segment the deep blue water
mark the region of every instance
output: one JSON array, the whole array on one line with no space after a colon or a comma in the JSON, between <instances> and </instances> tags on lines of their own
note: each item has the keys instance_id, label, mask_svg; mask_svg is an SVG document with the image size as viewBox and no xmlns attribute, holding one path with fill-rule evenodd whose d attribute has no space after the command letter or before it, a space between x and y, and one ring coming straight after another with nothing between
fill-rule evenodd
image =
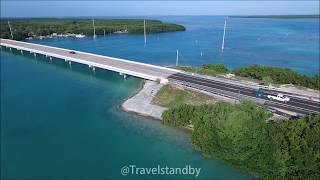
<instances>
[{"instance_id":1,"label":"deep blue water","mask_svg":"<svg viewBox=\"0 0 320 180\"><path fill-rule=\"evenodd\" d=\"M190 143L190 134L182 130L164 126L158 121L129 114L121 111L118 107L123 101L137 90L141 82L138 78L129 77L126 81L119 74L97 69L96 73L91 72L88 67L77 64L68 65L62 60L54 59L52 64L45 58L40 56L34 57L28 53L21 55L17 51L12 52L1 50L1 178L34 179L50 179L84 178L91 179L124 178L120 173L121 166L134 164L140 167L154 167L158 165L173 167L182 167L189 164L194 167L202 168L199 178L216 179L245 179L253 178L246 173L236 169L220 161L207 159L194 149ZM173 22L185 25L188 31L183 32L167 33L148 35L148 44L144 47L142 35L124 35L100 36L95 40L89 37L82 39L61 39L31 40L33 42L79 50L162 65L173 65L175 61L175 52L178 47L181 53L180 62L186 65L199 65L203 63L225 63L230 67L242 66L248 64L266 64L293 68L301 72L312 75L318 71L318 45L319 36L316 29L319 25L313 20L278 20L256 19L229 19L226 40L226 49L222 54L220 48L224 17L158 17L167 22ZM160 177L158 176L138 176L143 178ZM176 176L178 179L191 176ZM203 50L203 57L199 55Z\"/></svg>"},{"instance_id":2,"label":"deep blue water","mask_svg":"<svg viewBox=\"0 0 320 180\"><path fill-rule=\"evenodd\" d=\"M182 65L200 65L206 63L224 63L230 68L255 64L283 67L287 67L308 75L312 75L319 74L319 19L292 19L228 18L227 23L224 52L222 53L221 49L224 21L227 17L219 16L169 16L165 17L150 17L150 19L159 19L165 22L182 24L186 27L186 32L179 32L155 34L147 34L147 45L144 46L143 35L114 35L100 36L95 40L91 37L80 39L66 39L32 40L32 42L85 51L132 60L165 66L174 65L176 60L176 49L179 49L180 55L179 63Z\"/></svg>"}]
</instances>

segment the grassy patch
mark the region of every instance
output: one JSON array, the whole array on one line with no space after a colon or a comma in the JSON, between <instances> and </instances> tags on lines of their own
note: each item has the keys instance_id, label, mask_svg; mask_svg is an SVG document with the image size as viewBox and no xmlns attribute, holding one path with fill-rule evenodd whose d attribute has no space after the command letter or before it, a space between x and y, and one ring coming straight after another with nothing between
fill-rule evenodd
<instances>
[{"instance_id":1,"label":"grassy patch","mask_svg":"<svg viewBox=\"0 0 320 180\"><path fill-rule=\"evenodd\" d=\"M189 72L195 73L199 73L200 69L201 68L189 66L176 66L174 67L173 68L184 71Z\"/></svg>"},{"instance_id":2,"label":"grassy patch","mask_svg":"<svg viewBox=\"0 0 320 180\"><path fill-rule=\"evenodd\" d=\"M176 87L174 87L170 85L164 85L158 92L153 99L152 103L158 105L165 107L174 108L172 107L177 107L183 104L188 104L195 105L206 104L215 103L216 101L214 98L205 94L194 92L187 90L180 89Z\"/></svg>"},{"instance_id":3,"label":"grassy patch","mask_svg":"<svg viewBox=\"0 0 320 180\"><path fill-rule=\"evenodd\" d=\"M228 70L225 65L221 64L204 64L200 67L184 66L179 66L173 67L176 69L199 74L211 76L216 76L220 74L225 74L229 71Z\"/></svg>"}]
</instances>

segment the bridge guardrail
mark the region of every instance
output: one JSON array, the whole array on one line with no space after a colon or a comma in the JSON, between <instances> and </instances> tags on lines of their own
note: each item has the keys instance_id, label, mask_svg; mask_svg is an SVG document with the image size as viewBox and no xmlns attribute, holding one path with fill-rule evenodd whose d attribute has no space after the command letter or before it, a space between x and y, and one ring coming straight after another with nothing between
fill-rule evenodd
<instances>
[{"instance_id":1,"label":"bridge guardrail","mask_svg":"<svg viewBox=\"0 0 320 180\"><path fill-rule=\"evenodd\" d=\"M26 47L22 47L14 45L1 42L1 46L2 45L20 50L28 51L34 53L50 56L65 60L79 63L100 68L105 69L130 75L154 81L160 80L160 82L166 82L166 78L153 76L151 75L141 73L129 70L119 68L110 66L109 65L94 63L96 62L92 62L78 58L68 57L70 56L65 56L54 53L41 51L42 50L31 49Z\"/></svg>"}]
</instances>

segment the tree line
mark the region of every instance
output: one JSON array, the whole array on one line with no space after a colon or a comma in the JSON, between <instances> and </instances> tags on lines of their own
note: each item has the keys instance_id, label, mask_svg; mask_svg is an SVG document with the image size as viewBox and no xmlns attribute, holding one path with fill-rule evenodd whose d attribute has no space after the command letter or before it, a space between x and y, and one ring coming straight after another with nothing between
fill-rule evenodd
<instances>
[{"instance_id":1,"label":"tree line","mask_svg":"<svg viewBox=\"0 0 320 180\"><path fill-rule=\"evenodd\" d=\"M320 76L318 75L311 77L301 74L292 70L288 68L272 67L268 66L252 65L252 66L237 68L233 69L232 72L233 73L238 76L247 77L254 79L261 80L265 80L270 78L269 83L284 84L291 84L305 87L315 89L320 89Z\"/></svg>"},{"instance_id":2,"label":"tree line","mask_svg":"<svg viewBox=\"0 0 320 180\"><path fill-rule=\"evenodd\" d=\"M246 170L264 179L320 179L320 143L319 139L320 135L320 115L312 115L295 120L266 121L272 115L263 107L258 107L254 104L250 102L242 102L234 105L229 103L220 102L213 105L202 105L198 106L188 105L184 105L166 110L162 115L163 123L171 126L180 127L192 124L193 128L191 140L194 147L209 157L217 157L231 164Z\"/></svg>"},{"instance_id":3,"label":"tree line","mask_svg":"<svg viewBox=\"0 0 320 180\"><path fill-rule=\"evenodd\" d=\"M44 36L49 35L53 33L64 34L69 33L89 35L93 35L93 26L92 19L40 19L1 19L1 25L0 30L1 34L1 38L11 38L8 22L9 20L11 25L13 34L15 40L22 40L28 37L37 36ZM129 34L130 33L144 33L144 21L139 19L96 19L95 22L96 35L102 35L105 33L112 33L118 31L123 31L127 30ZM181 25L168 23L164 23L158 20L146 20L146 29L147 33L158 33L162 32L183 31L185 30L185 27Z\"/></svg>"},{"instance_id":4,"label":"tree line","mask_svg":"<svg viewBox=\"0 0 320 180\"><path fill-rule=\"evenodd\" d=\"M233 70L228 69L224 64L204 64L200 67L185 66L181 66L175 67L178 69L199 74L215 76L221 74L232 73L238 76L242 77L246 77L254 79L261 81L261 84L268 85L272 83L277 84L291 84L309 88L314 89L320 89L320 76L316 75L312 77L296 72L288 68L275 67L267 66L253 65L245 67L234 68Z\"/></svg>"}]
</instances>

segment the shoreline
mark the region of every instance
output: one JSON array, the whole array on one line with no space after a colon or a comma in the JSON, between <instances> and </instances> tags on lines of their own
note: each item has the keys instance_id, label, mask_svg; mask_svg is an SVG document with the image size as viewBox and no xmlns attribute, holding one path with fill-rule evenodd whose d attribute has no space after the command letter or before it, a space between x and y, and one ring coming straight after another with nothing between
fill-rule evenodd
<instances>
[{"instance_id":1,"label":"shoreline","mask_svg":"<svg viewBox=\"0 0 320 180\"><path fill-rule=\"evenodd\" d=\"M167 108L156 105L155 105L151 103L154 96L160 89L163 85L156 82L145 80L144 79L141 85L138 89L137 91L127 98L126 99L119 107L123 111L146 117L147 117L158 120L162 120L161 116L164 111L168 109Z\"/></svg>"},{"instance_id":2,"label":"shoreline","mask_svg":"<svg viewBox=\"0 0 320 180\"><path fill-rule=\"evenodd\" d=\"M102 19L96 19L68 18L60 18L56 19L46 18L34 18L30 17L25 19L17 18L10 18L2 19L0 22L2 26L7 27L7 21L10 20L11 24L14 28L14 36L11 35L11 31L6 28L1 28L1 38L20 40L32 37L39 39L47 38L51 38L55 36L64 37L69 37L82 38L86 36L104 35L112 33L113 34L144 34L145 27L148 33L156 33L171 32L184 31L186 30L185 26L179 24L163 22L161 20L153 19L147 19L144 21L144 19L112 19L108 18ZM146 27L143 25L146 21ZM95 22L98 26L94 26ZM41 28L39 29L39 25Z\"/></svg>"}]
</instances>

